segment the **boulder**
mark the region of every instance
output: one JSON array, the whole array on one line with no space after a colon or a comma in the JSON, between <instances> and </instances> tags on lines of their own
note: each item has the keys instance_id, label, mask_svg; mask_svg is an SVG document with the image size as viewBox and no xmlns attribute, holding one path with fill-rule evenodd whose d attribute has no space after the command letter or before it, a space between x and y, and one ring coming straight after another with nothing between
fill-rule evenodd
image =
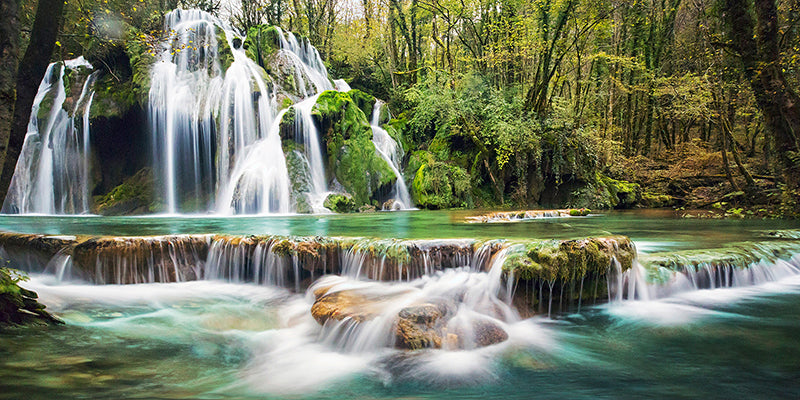
<instances>
[{"instance_id":1,"label":"boulder","mask_svg":"<svg viewBox=\"0 0 800 400\"><path fill-rule=\"evenodd\" d=\"M46 311L46 307L37 301L38 295L34 292L21 287L17 284L27 278L7 268L0 268L0 329L17 326L43 326L59 324L63 324L63 322Z\"/></svg>"},{"instance_id":2,"label":"boulder","mask_svg":"<svg viewBox=\"0 0 800 400\"><path fill-rule=\"evenodd\" d=\"M487 346L505 341L508 337L507 333L497 324L485 318L475 318L469 322L468 329L461 326L448 332L448 324L454 315L455 305L445 300L438 300L431 302L424 302L406 307L399 311L394 320L393 331L395 347L399 349L414 350L429 348L470 348ZM360 323L371 320L384 312L387 302L403 293L385 294L367 293L354 290L330 291L330 287L322 287L314 291L316 300L311 309L311 314L318 323L324 326L329 320L340 321L348 320Z\"/></svg>"}]
</instances>

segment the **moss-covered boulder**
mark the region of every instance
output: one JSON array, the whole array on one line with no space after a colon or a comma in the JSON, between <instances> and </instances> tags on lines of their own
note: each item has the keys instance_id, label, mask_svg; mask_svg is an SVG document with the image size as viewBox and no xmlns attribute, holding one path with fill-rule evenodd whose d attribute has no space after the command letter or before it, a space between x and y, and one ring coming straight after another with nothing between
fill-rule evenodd
<instances>
[{"instance_id":1,"label":"moss-covered boulder","mask_svg":"<svg viewBox=\"0 0 800 400\"><path fill-rule=\"evenodd\" d=\"M348 213L356 211L356 205L353 197L347 194L334 193L327 196L323 204L324 207L334 212L339 213Z\"/></svg>"},{"instance_id":2,"label":"moss-covered boulder","mask_svg":"<svg viewBox=\"0 0 800 400\"><path fill-rule=\"evenodd\" d=\"M371 95L361 91L357 89L353 89L347 92L350 97L366 116L368 121L370 121L373 111L376 99Z\"/></svg>"},{"instance_id":3,"label":"moss-covered boulder","mask_svg":"<svg viewBox=\"0 0 800 400\"><path fill-rule=\"evenodd\" d=\"M587 182L583 182L577 190L573 191L566 202L570 206L576 208L611 209L627 209L635 207L642 203L642 191L640 185L627 181L614 179L599 173L597 173L593 181Z\"/></svg>"},{"instance_id":4,"label":"moss-covered boulder","mask_svg":"<svg viewBox=\"0 0 800 400\"><path fill-rule=\"evenodd\" d=\"M298 145L292 140L285 140L283 143L283 149L286 160L287 170L291 185L290 199L292 203L292 209L298 213L310 213L313 211L307 195L312 189L313 185L311 181L311 172L302 152Z\"/></svg>"},{"instance_id":5,"label":"moss-covered boulder","mask_svg":"<svg viewBox=\"0 0 800 400\"><path fill-rule=\"evenodd\" d=\"M619 262L620 272L630 269L636 254L635 247L628 237L620 236L612 236L574 240L542 240L513 245L503 265L507 278L517 281L516 285L519 289L514 293L514 303L523 315L528 315L532 312L548 313L566 309L577 304L607 299L608 277L617 272L612 266L612 260ZM555 308L552 301L556 302Z\"/></svg>"},{"instance_id":6,"label":"moss-covered boulder","mask_svg":"<svg viewBox=\"0 0 800 400\"><path fill-rule=\"evenodd\" d=\"M19 286L20 282L26 280L25 276L17 272L4 267L0 267L0 329L22 326L43 326L59 324L63 324L63 322L46 311L46 307L37 301L38 295L34 292L23 288Z\"/></svg>"},{"instance_id":7,"label":"moss-covered boulder","mask_svg":"<svg viewBox=\"0 0 800 400\"><path fill-rule=\"evenodd\" d=\"M412 182L411 193L415 203L419 208L436 209L442 209L460 207L470 207L473 203L472 199L470 178L466 171L457 166L435 161L425 160L416 171Z\"/></svg>"},{"instance_id":8,"label":"moss-covered boulder","mask_svg":"<svg viewBox=\"0 0 800 400\"><path fill-rule=\"evenodd\" d=\"M155 183L153 173L150 168L144 168L105 195L100 198L95 207L95 212L104 215L135 215L151 213L159 210L160 206L156 198L155 191Z\"/></svg>"},{"instance_id":9,"label":"moss-covered boulder","mask_svg":"<svg viewBox=\"0 0 800 400\"><path fill-rule=\"evenodd\" d=\"M234 61L233 53L225 33L221 28L217 28L216 31L217 49L217 53L220 63L221 72L226 72ZM235 37L234 42L236 44L238 43L241 47L241 39Z\"/></svg>"},{"instance_id":10,"label":"moss-covered boulder","mask_svg":"<svg viewBox=\"0 0 800 400\"><path fill-rule=\"evenodd\" d=\"M248 57L258 63L261 67L266 69L268 66L267 62L280 48L280 33L274 26L266 25L256 25L248 29L246 37L242 45Z\"/></svg>"},{"instance_id":11,"label":"moss-covered boulder","mask_svg":"<svg viewBox=\"0 0 800 400\"><path fill-rule=\"evenodd\" d=\"M397 178L389 165L377 152L372 140L372 131L365 115L348 94L334 91L326 91L320 95L311 113L320 129L327 151L327 171L344 189L348 193L352 195L357 205L370 204L372 200L378 200L381 194L389 191Z\"/></svg>"}]
</instances>

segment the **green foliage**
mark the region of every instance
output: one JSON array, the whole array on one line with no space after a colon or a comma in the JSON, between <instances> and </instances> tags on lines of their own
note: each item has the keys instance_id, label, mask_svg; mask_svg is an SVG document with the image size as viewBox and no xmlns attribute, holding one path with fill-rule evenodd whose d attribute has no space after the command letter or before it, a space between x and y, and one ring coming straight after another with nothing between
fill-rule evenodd
<instances>
[{"instance_id":1,"label":"green foliage","mask_svg":"<svg viewBox=\"0 0 800 400\"><path fill-rule=\"evenodd\" d=\"M334 91L326 91L320 95L312 111L312 115L319 124L328 155L328 169L348 193L352 195L358 205L367 204L376 199L381 191L390 188L396 178L388 163L378 154L372 141L372 131L365 115L348 94Z\"/></svg>"},{"instance_id":2,"label":"green foliage","mask_svg":"<svg viewBox=\"0 0 800 400\"><path fill-rule=\"evenodd\" d=\"M18 271L4 267L0 267L0 329L12 326L43 325L56 324L63 323L45 311L46 307L37 301L38 295L34 292L20 287L19 283L29 280L26 275Z\"/></svg>"},{"instance_id":3,"label":"green foliage","mask_svg":"<svg viewBox=\"0 0 800 400\"><path fill-rule=\"evenodd\" d=\"M423 163L418 169L414 177L412 185L412 195L418 207L431 209L442 209L460 207L468 207L472 206L471 186L468 174L461 168L441 162Z\"/></svg>"},{"instance_id":4,"label":"green foliage","mask_svg":"<svg viewBox=\"0 0 800 400\"><path fill-rule=\"evenodd\" d=\"M334 212L339 213L348 213L356 211L356 205L355 201L351 195L345 194L334 193L327 196L323 204L324 207Z\"/></svg>"}]
</instances>

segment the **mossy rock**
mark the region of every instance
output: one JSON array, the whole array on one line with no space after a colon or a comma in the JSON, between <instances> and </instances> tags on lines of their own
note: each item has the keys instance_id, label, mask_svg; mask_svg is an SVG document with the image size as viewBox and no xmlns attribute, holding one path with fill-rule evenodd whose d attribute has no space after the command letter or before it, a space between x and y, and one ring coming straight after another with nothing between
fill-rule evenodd
<instances>
[{"instance_id":1,"label":"mossy rock","mask_svg":"<svg viewBox=\"0 0 800 400\"><path fill-rule=\"evenodd\" d=\"M155 183L153 173L150 168L144 168L102 197L97 203L95 210L98 214L107 215L134 215L151 213L156 211L160 208L155 195Z\"/></svg>"},{"instance_id":2,"label":"mossy rock","mask_svg":"<svg viewBox=\"0 0 800 400\"><path fill-rule=\"evenodd\" d=\"M221 29L217 28L216 34L217 44L217 52L220 63L221 68L223 73L228 70L234 61L234 57L226 36L225 32Z\"/></svg>"},{"instance_id":3,"label":"mossy rock","mask_svg":"<svg viewBox=\"0 0 800 400\"><path fill-rule=\"evenodd\" d=\"M659 194L645 191L642 195L640 204L645 207L650 208L658 208L671 207L676 204L676 200L671 196L664 194Z\"/></svg>"},{"instance_id":4,"label":"mossy rock","mask_svg":"<svg viewBox=\"0 0 800 400\"><path fill-rule=\"evenodd\" d=\"M312 209L309 203L307 195L312 189L312 183L310 179L310 172L301 152L293 140L287 140L283 142L283 148L286 160L287 169L291 185L291 189L290 198L292 202L294 211L298 213L311 213Z\"/></svg>"},{"instance_id":5,"label":"mossy rock","mask_svg":"<svg viewBox=\"0 0 800 400\"><path fill-rule=\"evenodd\" d=\"M466 171L459 167L441 162L431 162L427 160L418 168L413 180L411 193L418 207L430 209L442 209L460 207L469 207L473 205L470 178Z\"/></svg>"},{"instance_id":6,"label":"mossy rock","mask_svg":"<svg viewBox=\"0 0 800 400\"><path fill-rule=\"evenodd\" d=\"M12 327L35 326L43 326L59 324L63 324L63 322L46 311L45 310L46 306L37 301L38 295L34 292L20 287L18 283L28 279L20 273L4 267L0 267L0 329Z\"/></svg>"},{"instance_id":7,"label":"mossy rock","mask_svg":"<svg viewBox=\"0 0 800 400\"><path fill-rule=\"evenodd\" d=\"M151 80L151 69L156 59L155 52L149 45L151 38L134 27L127 26L123 38L105 41L95 38L87 52L87 60L105 72L94 84L95 94L90 112L90 118L94 119L100 117L122 117L135 105L147 104Z\"/></svg>"},{"instance_id":8,"label":"mossy rock","mask_svg":"<svg viewBox=\"0 0 800 400\"><path fill-rule=\"evenodd\" d=\"M632 208L640 204L642 200L642 192L641 187L637 184L622 180L618 180L611 178L597 172L594 181L583 183L581 188L573 192L567 205L576 208L615 209L625 209Z\"/></svg>"},{"instance_id":9,"label":"mossy rock","mask_svg":"<svg viewBox=\"0 0 800 400\"><path fill-rule=\"evenodd\" d=\"M353 89L347 92L347 93L356 104L362 111L366 116L368 121L370 121L373 112L376 99L371 95L363 92L357 89Z\"/></svg>"},{"instance_id":10,"label":"mossy rock","mask_svg":"<svg viewBox=\"0 0 800 400\"><path fill-rule=\"evenodd\" d=\"M381 193L389 191L397 178L389 165L377 152L372 140L372 131L364 113L356 104L348 94L334 91L326 91L320 95L312 111L312 115L319 127L327 150L327 172L340 183L346 192L352 194L357 205L368 204L379 198Z\"/></svg>"},{"instance_id":11,"label":"mossy rock","mask_svg":"<svg viewBox=\"0 0 800 400\"><path fill-rule=\"evenodd\" d=\"M333 193L327 196L323 204L324 207L334 212L339 213L348 213L356 211L356 205L353 197L348 194Z\"/></svg>"},{"instance_id":12,"label":"mossy rock","mask_svg":"<svg viewBox=\"0 0 800 400\"><path fill-rule=\"evenodd\" d=\"M268 25L258 25L249 28L245 40L242 45L248 57L256 62L263 68L267 69L268 64L267 62L268 58L277 52L280 48L280 34L276 27Z\"/></svg>"},{"instance_id":13,"label":"mossy rock","mask_svg":"<svg viewBox=\"0 0 800 400\"><path fill-rule=\"evenodd\" d=\"M616 180L603 175L599 175L599 181L604 184L611 196L612 207L622 209L632 208L640 203L642 197L641 192L641 187L637 184L622 180Z\"/></svg>"}]
</instances>

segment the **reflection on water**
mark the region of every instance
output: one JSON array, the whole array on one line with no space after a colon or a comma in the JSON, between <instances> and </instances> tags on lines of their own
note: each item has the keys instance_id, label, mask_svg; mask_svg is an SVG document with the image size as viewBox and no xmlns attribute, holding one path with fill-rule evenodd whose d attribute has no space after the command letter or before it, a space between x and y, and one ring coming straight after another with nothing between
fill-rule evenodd
<instances>
[{"instance_id":1,"label":"reflection on water","mask_svg":"<svg viewBox=\"0 0 800 400\"><path fill-rule=\"evenodd\" d=\"M521 238L564 239L606 235L610 233L625 235L653 251L716 247L721 243L751 240L762 237L765 230L788 229L800 229L798 221L768 220L702 220L677 218L671 210L618 211L596 216L545 219L520 222L481 224L464 222L467 216L481 215L482 211L462 210L458 211L407 211L338 215L309 215L220 217L210 216L86 217L0 215L0 230L23 233L120 236L213 233L243 235L254 234L363 237L413 239L458 238L491 239L503 238L508 239Z\"/></svg>"}]
</instances>

